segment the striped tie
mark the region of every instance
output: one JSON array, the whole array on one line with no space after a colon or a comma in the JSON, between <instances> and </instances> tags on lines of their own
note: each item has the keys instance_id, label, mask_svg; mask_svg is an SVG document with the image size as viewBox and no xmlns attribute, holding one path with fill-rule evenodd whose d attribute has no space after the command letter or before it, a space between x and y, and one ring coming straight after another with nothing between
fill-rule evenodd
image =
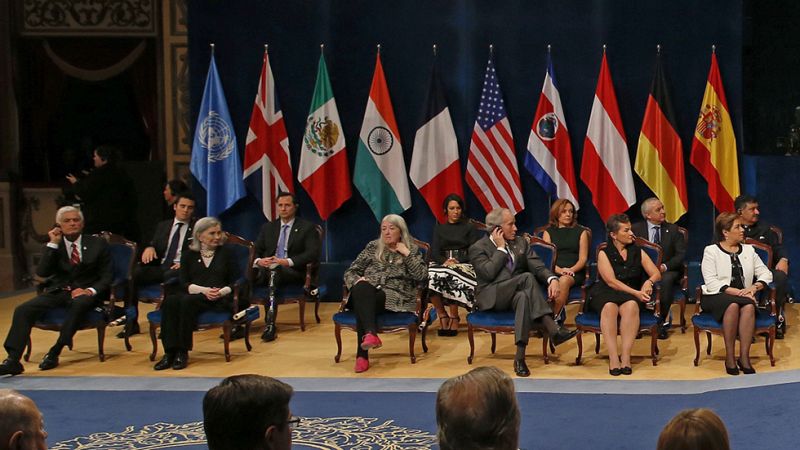
<instances>
[{"instance_id":1,"label":"striped tie","mask_svg":"<svg viewBox=\"0 0 800 450\"><path fill-rule=\"evenodd\" d=\"M77 243L73 241L72 246L70 261L70 265L74 266L78 265L81 261Z\"/></svg>"}]
</instances>

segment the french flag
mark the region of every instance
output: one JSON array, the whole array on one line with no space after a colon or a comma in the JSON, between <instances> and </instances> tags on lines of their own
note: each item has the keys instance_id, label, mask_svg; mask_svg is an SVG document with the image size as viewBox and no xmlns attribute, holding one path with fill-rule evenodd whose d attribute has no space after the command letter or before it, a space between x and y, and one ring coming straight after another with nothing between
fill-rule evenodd
<instances>
[{"instance_id":1,"label":"french flag","mask_svg":"<svg viewBox=\"0 0 800 450\"><path fill-rule=\"evenodd\" d=\"M580 177L592 193L592 200L603 221L607 221L612 214L624 212L636 202L630 159L621 118L610 72L604 52L584 145Z\"/></svg>"},{"instance_id":2,"label":"french flag","mask_svg":"<svg viewBox=\"0 0 800 450\"><path fill-rule=\"evenodd\" d=\"M556 82L550 53L548 47L547 62L547 69L539 101L531 129L524 161L524 166L551 197L569 199L578 208L578 193L574 167L572 157L570 140L558 89Z\"/></svg>"}]
</instances>

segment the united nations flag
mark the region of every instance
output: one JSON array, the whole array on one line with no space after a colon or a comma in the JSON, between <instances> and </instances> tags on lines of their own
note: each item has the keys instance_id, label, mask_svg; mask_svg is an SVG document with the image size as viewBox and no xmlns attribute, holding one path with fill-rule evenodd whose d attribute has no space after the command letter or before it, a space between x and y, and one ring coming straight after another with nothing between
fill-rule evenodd
<instances>
[{"instance_id":1,"label":"united nations flag","mask_svg":"<svg viewBox=\"0 0 800 450\"><path fill-rule=\"evenodd\" d=\"M212 46L212 54L196 128L192 150L190 170L206 191L207 207L207 216L217 216L229 208L246 194L242 178L242 171L235 133L216 66Z\"/></svg>"}]
</instances>

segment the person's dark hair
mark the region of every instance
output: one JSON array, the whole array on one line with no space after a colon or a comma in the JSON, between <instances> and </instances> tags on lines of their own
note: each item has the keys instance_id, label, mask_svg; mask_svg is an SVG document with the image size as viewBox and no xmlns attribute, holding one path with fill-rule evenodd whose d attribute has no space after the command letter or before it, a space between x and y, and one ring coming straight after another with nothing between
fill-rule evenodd
<instances>
[{"instance_id":1,"label":"person's dark hair","mask_svg":"<svg viewBox=\"0 0 800 450\"><path fill-rule=\"evenodd\" d=\"M192 201L196 203L196 199L192 193L191 191L186 190L184 191L175 192L176 197L175 202L176 203L180 201L182 199L187 199Z\"/></svg>"},{"instance_id":2,"label":"person's dark hair","mask_svg":"<svg viewBox=\"0 0 800 450\"><path fill-rule=\"evenodd\" d=\"M715 220L714 238L716 242L720 242L724 240L724 236L723 231L730 231L732 227L733 223L738 217L738 213L728 212L724 212L719 214Z\"/></svg>"},{"instance_id":3,"label":"person's dark hair","mask_svg":"<svg viewBox=\"0 0 800 450\"><path fill-rule=\"evenodd\" d=\"M745 208L748 203L758 203L757 197L747 194L743 194L738 196L734 200L734 208L737 214L741 213L741 211Z\"/></svg>"},{"instance_id":4,"label":"person's dark hair","mask_svg":"<svg viewBox=\"0 0 800 450\"><path fill-rule=\"evenodd\" d=\"M559 227L559 217L562 211L566 206L568 204L572 206L574 211L572 224L569 226L573 227L577 225L577 211L573 202L568 199L564 198L560 198L555 201L552 205L550 209L549 216L549 225L555 227Z\"/></svg>"},{"instance_id":5,"label":"person's dark hair","mask_svg":"<svg viewBox=\"0 0 800 450\"><path fill-rule=\"evenodd\" d=\"M609 234L613 232L617 232L622 224L629 224L631 219L625 214L614 214L609 217L606 223L606 229Z\"/></svg>"},{"instance_id":6,"label":"person's dark hair","mask_svg":"<svg viewBox=\"0 0 800 450\"><path fill-rule=\"evenodd\" d=\"M291 198L292 202L295 206L299 207L299 202L295 194L291 192L281 191L279 191L275 198L275 200L276 204L278 200L283 197L287 197L287 196Z\"/></svg>"},{"instance_id":7,"label":"person's dark hair","mask_svg":"<svg viewBox=\"0 0 800 450\"><path fill-rule=\"evenodd\" d=\"M669 421L662 431L658 439L657 450L730 450L728 432L721 418L710 409L701 408L683 410Z\"/></svg>"},{"instance_id":8,"label":"person's dark hair","mask_svg":"<svg viewBox=\"0 0 800 450\"><path fill-rule=\"evenodd\" d=\"M459 220L462 221L466 218L466 210L464 202L462 198L458 194L452 193L446 196L443 202L442 206L444 213L445 217L447 217L448 208L449 202L453 201L457 202L461 209L461 216Z\"/></svg>"},{"instance_id":9,"label":"person's dark hair","mask_svg":"<svg viewBox=\"0 0 800 450\"><path fill-rule=\"evenodd\" d=\"M110 165L114 165L117 163L119 154L117 149L115 147L108 145L100 145L94 150L100 158Z\"/></svg>"},{"instance_id":10,"label":"person's dark hair","mask_svg":"<svg viewBox=\"0 0 800 450\"><path fill-rule=\"evenodd\" d=\"M289 414L289 402L293 394L293 389L290 385L266 376L249 374L228 377L207 392L203 400L204 429L210 450L233 450L261 448L267 429L273 425L282 430L286 427Z\"/></svg>"},{"instance_id":11,"label":"person's dark hair","mask_svg":"<svg viewBox=\"0 0 800 450\"><path fill-rule=\"evenodd\" d=\"M520 421L520 415L513 382L508 375L496 367L486 366L474 369L467 373L446 380L439 389L436 401L437 436L441 450L517 450Z\"/></svg>"},{"instance_id":12,"label":"person's dark hair","mask_svg":"<svg viewBox=\"0 0 800 450\"><path fill-rule=\"evenodd\" d=\"M181 179L172 179L166 183L170 190L173 195L177 196L184 192L188 191L189 189L188 185Z\"/></svg>"}]
</instances>

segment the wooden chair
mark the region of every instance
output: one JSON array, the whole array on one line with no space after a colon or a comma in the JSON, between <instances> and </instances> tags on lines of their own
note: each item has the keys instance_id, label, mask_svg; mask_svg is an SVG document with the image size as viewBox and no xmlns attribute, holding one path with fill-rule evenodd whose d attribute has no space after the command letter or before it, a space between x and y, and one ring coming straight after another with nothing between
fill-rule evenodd
<instances>
[{"instance_id":1,"label":"wooden chair","mask_svg":"<svg viewBox=\"0 0 800 450\"><path fill-rule=\"evenodd\" d=\"M282 286L276 289L275 296L277 304L284 304L297 303L299 311L299 320L301 331L305 331L305 308L307 301L313 301L315 305L314 310L316 323L320 323L319 309L321 296L327 294L327 285L319 285L319 261L313 261L307 265L305 279L303 285L292 285ZM269 286L255 284L255 270L248 271L252 288L251 292L250 303L264 306L269 309ZM320 241L320 255L324 239L324 228L317 224L315 227L319 235ZM277 320L277 307L275 317Z\"/></svg>"},{"instance_id":2,"label":"wooden chair","mask_svg":"<svg viewBox=\"0 0 800 450\"><path fill-rule=\"evenodd\" d=\"M766 352L769 357L771 366L776 366L773 351L776 333L776 326L778 318L775 299L775 290L770 286L768 292L762 292L761 299L766 295L766 300L756 309L755 336L766 335L765 346ZM700 333L705 331L707 339L706 355L710 355L712 346L712 334L723 336L722 324L714 319L710 313L702 312L701 303L702 290L699 284L696 288L695 295L697 300L695 312L691 319L694 327L694 340L696 352L696 356L693 362L695 366L699 366L700 350ZM753 246L762 260L772 262L773 255L771 247L758 241L747 238L746 243Z\"/></svg>"},{"instance_id":3,"label":"wooden chair","mask_svg":"<svg viewBox=\"0 0 800 450\"><path fill-rule=\"evenodd\" d=\"M245 331L244 341L247 351L251 351L252 347L249 340L249 329L252 321L259 318L259 308L247 308L247 304L239 305L243 291L248 286L247 274L254 261L255 249L253 242L233 234L225 232L227 239L224 245L233 251L236 256L237 268L240 274L233 288L233 300L230 311L211 310L200 313L197 318L197 330L201 331L213 328L223 328L224 353L226 362L230 362L231 358L229 346L231 330L234 325L245 325ZM149 332L152 345L152 351L149 358L153 362L156 358L158 348L157 331L161 323L161 309L147 313L149 325ZM242 310L246 311L244 316L238 319L232 317Z\"/></svg>"},{"instance_id":4,"label":"wooden chair","mask_svg":"<svg viewBox=\"0 0 800 450\"><path fill-rule=\"evenodd\" d=\"M576 365L581 364L583 346L582 339L582 333L593 333L595 337L595 353L599 355L601 330L600 325L600 314L585 309L585 299L576 318L576 325L579 332L577 336L578 354L576 358ZM653 310L647 309L639 313L640 321L639 332L649 332L651 340L651 358L653 366L657 365L657 357L658 353L657 338L658 314L660 302L659 297L659 287L657 282L653 292L654 302L652 306ZM657 267L661 264L662 249L658 245L637 237L635 241L636 245L646 251ZM596 249L596 261L601 250L605 248L608 243L601 243ZM599 280L599 269L595 280Z\"/></svg>"},{"instance_id":5,"label":"wooden chair","mask_svg":"<svg viewBox=\"0 0 800 450\"><path fill-rule=\"evenodd\" d=\"M125 239L124 237L107 232L101 232L98 236L104 239L109 245L112 264L112 282L109 298L102 300L102 306L91 310L87 313L80 325L78 330L97 329L98 357L101 362L105 361L104 344L106 327L110 321L122 315L124 310L117 302L125 304L132 289L132 270L136 255L136 243ZM35 328L54 331L60 331L68 312L68 307L57 307L48 311L40 317L34 325ZM32 348L32 342L29 336L26 352L24 356L25 361L29 361Z\"/></svg>"},{"instance_id":6,"label":"wooden chair","mask_svg":"<svg viewBox=\"0 0 800 450\"><path fill-rule=\"evenodd\" d=\"M509 334L513 335L515 331L515 324L514 311L489 311L474 311L467 315L468 333L468 339L470 347L470 353L467 359L468 364L472 364L474 356L474 331L481 331L491 334L491 353L494 354L496 349L496 334L505 335ZM557 254L556 246L537 237L528 236L531 245L530 250L535 252L549 269L553 270ZM542 332L542 328L531 329L531 335L542 334L542 345L543 359L545 364L549 364L548 348L549 336L547 332Z\"/></svg>"},{"instance_id":7,"label":"wooden chair","mask_svg":"<svg viewBox=\"0 0 800 450\"><path fill-rule=\"evenodd\" d=\"M418 284L416 295L416 307L415 312L394 312L388 311L377 315L378 333L390 333L408 331L409 335L409 352L412 365L416 363L415 342L421 315L424 310L426 300L425 295L427 291L427 279ZM334 358L336 363L340 362L342 347L341 330L346 329L356 332L356 314L346 308L349 296L349 292L345 286L343 290L343 298L339 310L333 317L335 338L337 345L337 353ZM426 267L430 258L430 244L414 239L414 242L423 253ZM421 334L423 352L427 353L426 335L427 327L423 327Z\"/></svg>"}]
</instances>

